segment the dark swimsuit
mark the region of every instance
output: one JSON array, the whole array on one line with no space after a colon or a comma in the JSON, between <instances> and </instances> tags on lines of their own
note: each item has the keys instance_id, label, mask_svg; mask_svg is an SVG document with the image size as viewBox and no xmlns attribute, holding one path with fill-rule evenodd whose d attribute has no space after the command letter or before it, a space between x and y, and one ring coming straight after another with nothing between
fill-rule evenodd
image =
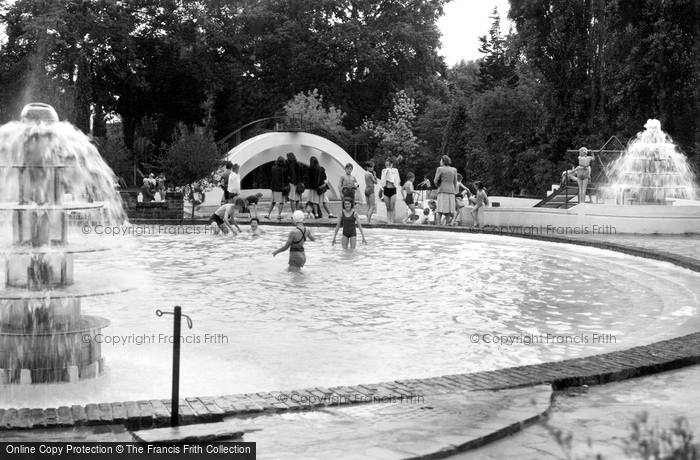
<instances>
[{"instance_id":1,"label":"dark swimsuit","mask_svg":"<svg viewBox=\"0 0 700 460\"><path fill-rule=\"evenodd\" d=\"M357 236L355 225L356 219L356 214L353 210L353 214L349 217L346 217L344 212L341 211L341 223L343 227L343 236L349 238Z\"/></svg>"},{"instance_id":2,"label":"dark swimsuit","mask_svg":"<svg viewBox=\"0 0 700 460\"><path fill-rule=\"evenodd\" d=\"M297 241L295 241L291 244L296 244L307 241L306 240L305 232L305 228L303 232L302 230L297 227L300 231L302 231L302 238ZM293 248L295 247L290 247L290 252L304 252L304 247L299 247Z\"/></svg>"},{"instance_id":3,"label":"dark swimsuit","mask_svg":"<svg viewBox=\"0 0 700 460\"><path fill-rule=\"evenodd\" d=\"M392 188L384 187L383 192L384 196L389 197L389 198L397 194L397 190L396 188Z\"/></svg>"}]
</instances>

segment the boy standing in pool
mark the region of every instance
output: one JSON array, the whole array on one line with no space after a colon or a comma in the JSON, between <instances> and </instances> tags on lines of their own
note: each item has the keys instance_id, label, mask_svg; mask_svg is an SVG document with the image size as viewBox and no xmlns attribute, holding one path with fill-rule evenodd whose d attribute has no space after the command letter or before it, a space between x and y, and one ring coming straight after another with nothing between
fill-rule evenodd
<instances>
[{"instance_id":1,"label":"boy standing in pool","mask_svg":"<svg viewBox=\"0 0 700 460\"><path fill-rule=\"evenodd\" d=\"M340 177L339 188L343 197L351 198L354 202L355 192L358 188L358 184L356 178L352 174L353 168L352 164L348 163L345 167L346 174Z\"/></svg>"}]
</instances>

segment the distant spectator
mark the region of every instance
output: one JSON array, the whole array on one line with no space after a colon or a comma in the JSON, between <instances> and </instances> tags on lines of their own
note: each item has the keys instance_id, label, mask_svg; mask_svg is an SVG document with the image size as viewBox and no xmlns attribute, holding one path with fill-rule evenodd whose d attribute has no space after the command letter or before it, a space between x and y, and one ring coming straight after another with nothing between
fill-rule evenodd
<instances>
[{"instance_id":1,"label":"distant spectator","mask_svg":"<svg viewBox=\"0 0 700 460\"><path fill-rule=\"evenodd\" d=\"M154 196L152 191L150 182L149 178L144 178L143 180L143 184L140 190L140 191L142 195L142 200L144 203L148 203L153 201L154 200Z\"/></svg>"},{"instance_id":2,"label":"distant spectator","mask_svg":"<svg viewBox=\"0 0 700 460\"><path fill-rule=\"evenodd\" d=\"M440 167L437 168L434 181L438 187L437 192L437 208L436 225L442 225L442 217L445 216L445 224L450 224L456 212L455 194L457 193L457 170L451 166L451 160L448 155L443 155L440 160Z\"/></svg>"},{"instance_id":3,"label":"distant spectator","mask_svg":"<svg viewBox=\"0 0 700 460\"><path fill-rule=\"evenodd\" d=\"M259 203L260 198L262 198L263 194L259 192L254 195L251 195L245 198L245 206L242 212L246 212L251 214L256 218L258 217L257 212L257 206ZM251 212L252 209L252 213Z\"/></svg>"},{"instance_id":4,"label":"distant spectator","mask_svg":"<svg viewBox=\"0 0 700 460\"><path fill-rule=\"evenodd\" d=\"M395 222L395 206L396 198L400 185L400 178L398 169L393 166L394 162L393 158L388 158L385 162L385 169L382 170L381 177L382 196L386 205L387 217L387 223L392 224Z\"/></svg>"},{"instance_id":5,"label":"distant spectator","mask_svg":"<svg viewBox=\"0 0 700 460\"><path fill-rule=\"evenodd\" d=\"M269 219L276 203L279 203L277 219L282 219L282 210L284 203L284 191L288 184L285 172L285 157L279 156L275 164L272 168L271 175L271 184L270 186L272 194L272 199L269 211L265 218Z\"/></svg>"},{"instance_id":6,"label":"distant spectator","mask_svg":"<svg viewBox=\"0 0 700 460\"><path fill-rule=\"evenodd\" d=\"M309 194L308 201L311 202L314 208L314 214L316 218L321 218L322 215L320 207L323 199L323 194L318 192L320 188L325 185L327 178L324 169L320 166L316 157L312 156L310 159L310 165L308 173L309 175Z\"/></svg>"},{"instance_id":7,"label":"distant spectator","mask_svg":"<svg viewBox=\"0 0 700 460\"><path fill-rule=\"evenodd\" d=\"M415 179L415 175L411 172L409 172L406 177L406 180L403 185L404 195L404 201L407 206L408 210L406 218L404 219L402 223L412 222L413 218L416 213L414 198L414 188L413 183Z\"/></svg>"},{"instance_id":8,"label":"distant spectator","mask_svg":"<svg viewBox=\"0 0 700 460\"><path fill-rule=\"evenodd\" d=\"M230 202L236 199L240 195L241 191L241 184L240 175L238 174L239 168L239 164L233 164L231 170L231 174L229 175L228 186L228 201Z\"/></svg>"},{"instance_id":9,"label":"distant spectator","mask_svg":"<svg viewBox=\"0 0 700 460\"><path fill-rule=\"evenodd\" d=\"M166 189L165 184L166 179L163 173L161 172L156 178L156 191L160 196L161 200L165 200Z\"/></svg>"},{"instance_id":10,"label":"distant spectator","mask_svg":"<svg viewBox=\"0 0 700 460\"><path fill-rule=\"evenodd\" d=\"M365 195L367 203L367 224L371 223L371 217L374 212L375 205L375 186L378 182L374 168L374 162L368 160L365 164L365 169L366 171L364 176L366 185L365 190Z\"/></svg>"},{"instance_id":11,"label":"distant spectator","mask_svg":"<svg viewBox=\"0 0 700 460\"><path fill-rule=\"evenodd\" d=\"M355 193L359 185L356 178L352 174L353 168L353 164L349 163L345 167L345 174L341 176L339 183L339 189L341 193L341 198L351 198L354 205Z\"/></svg>"},{"instance_id":12,"label":"distant spectator","mask_svg":"<svg viewBox=\"0 0 700 460\"><path fill-rule=\"evenodd\" d=\"M473 228L478 229L483 229L483 223L479 222L478 216L478 212L481 207L489 205L489 201L487 195L485 187L481 181L475 181L474 184L477 192L475 196L471 201L475 204L471 212L474 222Z\"/></svg>"},{"instance_id":13,"label":"distant spectator","mask_svg":"<svg viewBox=\"0 0 700 460\"><path fill-rule=\"evenodd\" d=\"M222 204L227 203L229 200L228 183L231 172L233 165L232 161L225 161L225 170L221 177L221 187L224 193L222 200Z\"/></svg>"},{"instance_id":14,"label":"distant spectator","mask_svg":"<svg viewBox=\"0 0 700 460\"><path fill-rule=\"evenodd\" d=\"M459 174L457 174L457 193L455 194L456 212L455 218L453 220L452 225L455 226L459 225L460 221L460 217L462 210L466 208L466 206L464 203L464 197L468 200L471 195L469 188L462 183L463 177Z\"/></svg>"},{"instance_id":15,"label":"distant spectator","mask_svg":"<svg viewBox=\"0 0 700 460\"><path fill-rule=\"evenodd\" d=\"M297 187L302 181L301 172L301 168L293 152L288 152L286 156L287 157L286 164L286 172L288 181L290 188L287 197L289 201L292 213L298 209L301 209L300 203L302 198L300 194L297 191Z\"/></svg>"}]
</instances>

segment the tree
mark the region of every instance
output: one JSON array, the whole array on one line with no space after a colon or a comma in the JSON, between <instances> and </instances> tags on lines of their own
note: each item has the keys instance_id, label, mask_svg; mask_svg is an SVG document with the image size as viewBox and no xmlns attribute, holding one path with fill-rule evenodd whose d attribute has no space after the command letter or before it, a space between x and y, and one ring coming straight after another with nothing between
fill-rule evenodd
<instances>
[{"instance_id":1,"label":"tree","mask_svg":"<svg viewBox=\"0 0 700 460\"><path fill-rule=\"evenodd\" d=\"M488 34L479 38L481 44L479 50L484 56L480 63L478 76L479 80L478 90L482 92L490 90L499 85L504 85L512 88L516 86L518 81L518 77L515 69L515 60L509 56L509 51L506 45L506 39L501 35L500 26L500 16L496 7L494 9L491 18L493 22Z\"/></svg>"},{"instance_id":2,"label":"tree","mask_svg":"<svg viewBox=\"0 0 700 460\"><path fill-rule=\"evenodd\" d=\"M84 133L90 134L91 98L91 77L90 64L85 54L81 54L78 62L77 77L75 85L74 98L74 117L73 124Z\"/></svg>"},{"instance_id":3,"label":"tree","mask_svg":"<svg viewBox=\"0 0 700 460\"><path fill-rule=\"evenodd\" d=\"M375 163L381 163L380 158L394 157L397 163L404 162L411 166L419 147L419 141L412 131L412 126L416 118L417 106L414 100L407 95L405 91L401 90L393 97L393 107L386 121L377 122L370 120L366 120L361 127L362 130L372 134L378 141L378 149L375 156Z\"/></svg>"},{"instance_id":4,"label":"tree","mask_svg":"<svg viewBox=\"0 0 700 460\"><path fill-rule=\"evenodd\" d=\"M293 119L300 119L304 125L317 126L322 128L335 134L345 134L345 130L342 124L343 118L347 115L331 104L325 109L323 99L316 88L306 94L300 93L286 103L283 110L288 118Z\"/></svg>"},{"instance_id":5,"label":"tree","mask_svg":"<svg viewBox=\"0 0 700 460\"><path fill-rule=\"evenodd\" d=\"M174 186L189 186L191 190L195 190L197 182L203 181L213 183L213 177L215 172L220 165L223 156L214 140L213 133L199 129L188 129L184 124L180 124L173 133L171 145L163 145L162 148L166 154L159 162L162 171ZM192 218L194 218L195 207L193 202L192 211Z\"/></svg>"}]
</instances>

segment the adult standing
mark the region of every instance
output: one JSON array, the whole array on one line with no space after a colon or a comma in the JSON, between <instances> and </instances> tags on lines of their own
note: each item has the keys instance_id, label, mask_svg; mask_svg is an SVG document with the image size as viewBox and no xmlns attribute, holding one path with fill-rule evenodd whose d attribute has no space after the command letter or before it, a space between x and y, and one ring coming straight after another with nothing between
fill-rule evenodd
<instances>
[{"instance_id":1,"label":"adult standing","mask_svg":"<svg viewBox=\"0 0 700 460\"><path fill-rule=\"evenodd\" d=\"M319 190L323 185L324 187L327 179L324 168L320 166L317 158L312 156L310 159L309 176L309 201L312 205L314 215L317 219L322 217L320 206L324 197L325 190Z\"/></svg>"},{"instance_id":2,"label":"adult standing","mask_svg":"<svg viewBox=\"0 0 700 460\"><path fill-rule=\"evenodd\" d=\"M297 192L297 187L301 182L301 168L293 152L288 152L286 156L287 157L286 164L286 172L288 181L290 188L287 197L289 201L292 213L298 209L301 209L300 203L301 199L301 194Z\"/></svg>"},{"instance_id":3,"label":"adult standing","mask_svg":"<svg viewBox=\"0 0 700 460\"><path fill-rule=\"evenodd\" d=\"M386 204L387 216L387 223L392 225L395 221L395 206L398 190L400 190L400 178L398 169L394 168L394 159L390 157L385 162L385 169L382 170L380 182L382 188L383 200Z\"/></svg>"},{"instance_id":4,"label":"adult standing","mask_svg":"<svg viewBox=\"0 0 700 460\"><path fill-rule=\"evenodd\" d=\"M228 182L228 200L233 203L237 197L238 198L241 192L241 179L239 173L239 164L233 164L232 167Z\"/></svg>"},{"instance_id":5,"label":"adult standing","mask_svg":"<svg viewBox=\"0 0 700 460\"><path fill-rule=\"evenodd\" d=\"M222 204L229 202L229 198L228 185L229 179L233 165L232 161L225 161L225 170L222 174L221 179L221 186L224 192L222 200Z\"/></svg>"},{"instance_id":6,"label":"adult standing","mask_svg":"<svg viewBox=\"0 0 700 460\"><path fill-rule=\"evenodd\" d=\"M161 172L156 178L157 185L156 186L156 191L160 196L161 201L165 201L166 195L166 189L165 185L166 179L164 173Z\"/></svg>"},{"instance_id":7,"label":"adult standing","mask_svg":"<svg viewBox=\"0 0 700 460\"><path fill-rule=\"evenodd\" d=\"M271 184L270 186L272 194L271 205L268 213L265 218L269 219L276 203L279 203L277 219L282 219L282 210L284 203L284 190L287 185L287 179L285 171L285 157L279 156L271 171Z\"/></svg>"},{"instance_id":8,"label":"adult standing","mask_svg":"<svg viewBox=\"0 0 700 460\"><path fill-rule=\"evenodd\" d=\"M143 184L140 190L142 197L142 202L147 203L154 201L154 196L152 191L151 190L149 178L144 178L143 180Z\"/></svg>"},{"instance_id":9,"label":"adult standing","mask_svg":"<svg viewBox=\"0 0 700 460\"><path fill-rule=\"evenodd\" d=\"M443 155L440 160L440 167L437 168L434 181L438 187L437 192L437 208L436 225L442 225L442 216L444 215L446 219L446 225L449 225L456 211L456 205L455 196L457 192L457 169L451 166L451 160L448 155Z\"/></svg>"},{"instance_id":10,"label":"adult standing","mask_svg":"<svg viewBox=\"0 0 700 460\"><path fill-rule=\"evenodd\" d=\"M298 272L305 265L306 259L304 248L304 244L307 240L312 241L316 240L310 229L306 228L303 223L304 219L304 213L298 210L293 213L292 218L296 227L289 233L286 243L281 247L272 253L273 257L280 253L289 249L290 253L288 270Z\"/></svg>"}]
</instances>

